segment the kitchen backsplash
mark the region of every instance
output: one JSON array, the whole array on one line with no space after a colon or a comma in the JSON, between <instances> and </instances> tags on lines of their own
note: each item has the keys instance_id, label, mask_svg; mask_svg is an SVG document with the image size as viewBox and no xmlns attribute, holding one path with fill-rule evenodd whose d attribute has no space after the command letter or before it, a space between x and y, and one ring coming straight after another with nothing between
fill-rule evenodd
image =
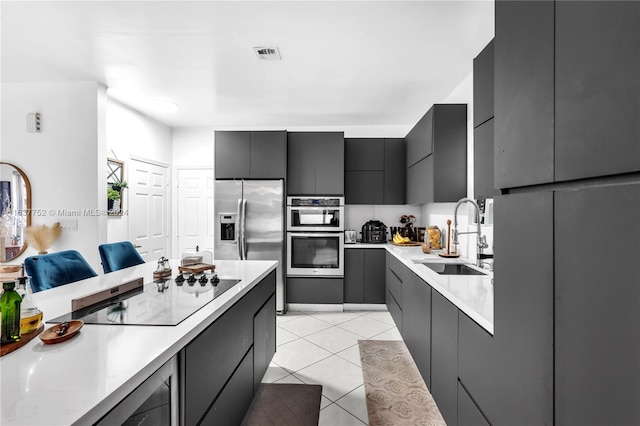
<instances>
[{"instance_id":1,"label":"kitchen backsplash","mask_svg":"<svg viewBox=\"0 0 640 426\"><path fill-rule=\"evenodd\" d=\"M447 219L452 221L451 229L453 226L453 222L456 203L430 203L421 206L421 216L426 224L426 226L437 226L446 232L447 226ZM493 199L487 199L485 205L484 218L484 222L481 226L482 235L486 236L488 247L484 253L493 253ZM473 216L473 211L469 203L462 204L458 211L458 228L459 232L476 231L476 222L472 222ZM476 241L476 236L471 234L464 234L459 236L460 245L459 249L462 256L471 259L475 259L477 251Z\"/></svg>"},{"instance_id":2,"label":"kitchen backsplash","mask_svg":"<svg viewBox=\"0 0 640 426\"><path fill-rule=\"evenodd\" d=\"M448 220L452 221L452 229L456 203L431 203L422 205L345 205L345 229L353 229L357 231L357 240L361 239L361 227L369 220L380 220L388 227L402 226L399 221L401 215L414 215L416 219L416 226L422 227L437 226L446 233ZM481 227L482 234L486 236L489 247L485 251L485 253L493 253L493 200L489 199L485 202L484 223ZM459 237L460 244L459 249L462 256L471 259L475 259L477 251L476 244L476 236L471 234L464 234ZM476 224L472 223L469 216L470 208L469 204L462 204L458 212L458 231L465 232L476 229Z\"/></svg>"},{"instance_id":3,"label":"kitchen backsplash","mask_svg":"<svg viewBox=\"0 0 640 426\"><path fill-rule=\"evenodd\" d=\"M353 229L357 231L357 239L361 240L361 228L368 220L380 220L388 227L402 226L399 221L401 215L414 215L416 218L416 226L426 226L422 224L421 215L421 206L413 205L345 205L345 229Z\"/></svg>"}]
</instances>

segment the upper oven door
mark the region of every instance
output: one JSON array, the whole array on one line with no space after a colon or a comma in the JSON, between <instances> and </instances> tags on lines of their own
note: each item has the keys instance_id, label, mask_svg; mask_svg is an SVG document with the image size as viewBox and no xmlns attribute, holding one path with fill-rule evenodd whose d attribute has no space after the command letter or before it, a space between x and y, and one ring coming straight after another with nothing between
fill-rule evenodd
<instances>
[{"instance_id":1,"label":"upper oven door","mask_svg":"<svg viewBox=\"0 0 640 426\"><path fill-rule=\"evenodd\" d=\"M344 232L335 233L287 233L288 238L287 251L287 276L323 276L344 277Z\"/></svg>"},{"instance_id":2,"label":"upper oven door","mask_svg":"<svg viewBox=\"0 0 640 426\"><path fill-rule=\"evenodd\" d=\"M300 231L321 231L340 232L344 231L344 206L323 207L301 206L287 206L287 231L291 232Z\"/></svg>"}]
</instances>

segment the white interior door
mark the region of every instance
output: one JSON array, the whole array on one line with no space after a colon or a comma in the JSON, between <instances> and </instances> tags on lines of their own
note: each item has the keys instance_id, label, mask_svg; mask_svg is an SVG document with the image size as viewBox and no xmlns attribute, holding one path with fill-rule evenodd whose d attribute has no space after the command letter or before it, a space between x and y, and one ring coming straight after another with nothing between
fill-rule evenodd
<instances>
[{"instance_id":1,"label":"white interior door","mask_svg":"<svg viewBox=\"0 0 640 426\"><path fill-rule=\"evenodd\" d=\"M213 169L178 169L178 186L177 191L178 213L177 222L178 230L177 243L179 257L182 253L195 251L197 245L201 251L207 250L213 252L214 242L214 186L215 182Z\"/></svg>"},{"instance_id":2,"label":"white interior door","mask_svg":"<svg viewBox=\"0 0 640 426\"><path fill-rule=\"evenodd\" d=\"M138 250L145 261L151 261L156 260L163 256L169 257L168 220L169 205L168 188L168 167L139 160L132 159L129 174L129 235L132 242L139 247Z\"/></svg>"}]
</instances>

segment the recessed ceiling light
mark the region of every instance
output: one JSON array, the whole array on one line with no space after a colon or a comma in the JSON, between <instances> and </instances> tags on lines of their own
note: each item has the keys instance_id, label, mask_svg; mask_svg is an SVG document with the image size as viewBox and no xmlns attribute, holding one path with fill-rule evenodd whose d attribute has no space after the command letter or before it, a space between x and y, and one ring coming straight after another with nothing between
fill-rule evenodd
<instances>
[{"instance_id":1,"label":"recessed ceiling light","mask_svg":"<svg viewBox=\"0 0 640 426\"><path fill-rule=\"evenodd\" d=\"M270 61L281 60L281 58L278 47L254 47L253 49L256 55L260 61Z\"/></svg>"}]
</instances>

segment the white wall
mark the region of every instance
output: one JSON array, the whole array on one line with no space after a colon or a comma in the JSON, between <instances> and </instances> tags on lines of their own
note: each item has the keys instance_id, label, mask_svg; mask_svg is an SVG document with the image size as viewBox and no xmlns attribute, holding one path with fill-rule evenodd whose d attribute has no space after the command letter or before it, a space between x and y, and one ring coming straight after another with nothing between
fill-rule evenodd
<instances>
[{"instance_id":1,"label":"white wall","mask_svg":"<svg viewBox=\"0 0 640 426\"><path fill-rule=\"evenodd\" d=\"M100 161L106 164L106 157L115 158L124 162L125 180L129 182L129 173L132 157L162 163L171 166L173 157L172 128L153 119L142 113L127 106L112 98L108 98L106 113L106 153ZM132 240L129 234L129 215L108 216L107 241L112 242ZM129 205L129 190L125 190L123 197L125 211ZM169 221L172 213L170 208ZM171 181L171 167L169 173Z\"/></svg>"},{"instance_id":2,"label":"white wall","mask_svg":"<svg viewBox=\"0 0 640 426\"><path fill-rule=\"evenodd\" d=\"M78 250L97 271L101 271L97 244L106 241L106 215L81 214L86 210L106 210L106 165L103 160L106 154L104 134L106 93L105 88L94 82L64 82L66 83L3 84L1 94L1 160L12 163L23 169L31 182L33 215L32 224L51 224L62 221L77 221L77 231L63 231L62 236L51 246L52 251L71 249ZM38 111L42 115L40 133L26 133L26 115ZM37 252L30 246L16 263ZM73 212L78 212L78 216L68 216Z\"/></svg>"}]
</instances>

